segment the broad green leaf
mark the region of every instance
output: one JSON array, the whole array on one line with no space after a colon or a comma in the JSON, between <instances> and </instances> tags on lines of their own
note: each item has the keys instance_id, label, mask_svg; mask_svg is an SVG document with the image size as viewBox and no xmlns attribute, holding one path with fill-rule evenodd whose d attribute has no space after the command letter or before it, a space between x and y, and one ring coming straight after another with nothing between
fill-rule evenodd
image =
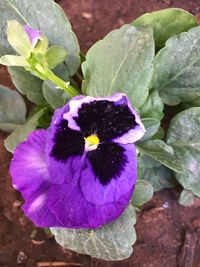
<instances>
[{"instance_id":1,"label":"broad green leaf","mask_svg":"<svg viewBox=\"0 0 200 267\"><path fill-rule=\"evenodd\" d=\"M179 201L178 199L179 204L184 205L182 206L188 207L194 204L195 200L195 196L191 191L187 190L184 189L181 193L180 196Z\"/></svg>"},{"instance_id":2,"label":"broad green leaf","mask_svg":"<svg viewBox=\"0 0 200 267\"><path fill-rule=\"evenodd\" d=\"M139 110L140 116L143 118L154 118L160 121L163 117L164 114L163 113L164 105L157 91L151 91L147 99L140 109Z\"/></svg>"},{"instance_id":3,"label":"broad green leaf","mask_svg":"<svg viewBox=\"0 0 200 267\"><path fill-rule=\"evenodd\" d=\"M49 68L52 69L53 69L58 65L62 63L66 58L67 57L67 53L63 47L56 45L49 47L45 55L45 59Z\"/></svg>"},{"instance_id":4,"label":"broad green leaf","mask_svg":"<svg viewBox=\"0 0 200 267\"><path fill-rule=\"evenodd\" d=\"M197 19L193 15L182 9L174 8L167 8L169 9L165 9L145 14L137 18L132 24L136 26L147 25L151 26L153 28L155 43L157 50L163 47L164 46L167 39L176 34L187 31L191 28L196 26L199 24L198 23Z\"/></svg>"},{"instance_id":5,"label":"broad green leaf","mask_svg":"<svg viewBox=\"0 0 200 267\"><path fill-rule=\"evenodd\" d=\"M136 240L136 235L135 230L133 226L136 222L136 215L133 207L130 204L122 216L115 221L97 229L78 229L56 228L51 228L52 232L55 236L56 241L63 247L79 253L91 255L93 257L102 259L107 260L122 260L127 258L131 255L133 250L132 247Z\"/></svg>"},{"instance_id":6,"label":"broad green leaf","mask_svg":"<svg viewBox=\"0 0 200 267\"><path fill-rule=\"evenodd\" d=\"M160 126L157 132L153 137L153 139L163 139L165 135L165 132L163 128L161 127Z\"/></svg>"},{"instance_id":7,"label":"broad green leaf","mask_svg":"<svg viewBox=\"0 0 200 267\"><path fill-rule=\"evenodd\" d=\"M63 47L68 52L68 56L66 62L70 74L72 75L76 72L78 68L80 63L79 52L79 47L77 39L75 35L72 31L71 26L68 20L60 6L56 4L53 0L47 0L43 1L39 0L5 0L0 2L0 14L1 12L0 21L1 27L0 34L1 32L0 49L0 55L11 54L13 51L8 43L5 33L6 31L6 20L14 19L18 21L22 24L29 24L32 28L40 29L43 34L49 39L50 45L59 45Z\"/></svg>"},{"instance_id":8,"label":"broad green leaf","mask_svg":"<svg viewBox=\"0 0 200 267\"><path fill-rule=\"evenodd\" d=\"M90 48L86 56L86 61L82 63L82 68L85 79L82 86L84 94L95 96L107 96L119 91L125 93L130 99L134 107L138 108L143 105L148 96L149 86L152 76L153 68L152 63L154 56L154 43L152 31L149 27L141 27L137 28L131 25L125 25L121 28L110 32L104 39L99 41Z\"/></svg>"},{"instance_id":9,"label":"broad green leaf","mask_svg":"<svg viewBox=\"0 0 200 267\"><path fill-rule=\"evenodd\" d=\"M7 25L7 34L8 42L17 53L18 54L26 58L29 58L30 55L32 50L33 49L28 35L23 27L18 21L14 20L8 20Z\"/></svg>"},{"instance_id":10,"label":"broad green leaf","mask_svg":"<svg viewBox=\"0 0 200 267\"><path fill-rule=\"evenodd\" d=\"M13 82L16 87L22 94L26 95L29 100L37 104L42 104L46 101L45 100L42 93L42 85L43 81L38 78L37 77L32 75L27 71L20 67L9 67L8 70L11 76Z\"/></svg>"},{"instance_id":11,"label":"broad green leaf","mask_svg":"<svg viewBox=\"0 0 200 267\"><path fill-rule=\"evenodd\" d=\"M32 118L35 114L42 110L43 112L39 118L38 119L38 123L37 128L41 128L46 129L48 128L51 122L53 114L53 110L47 103L43 105L38 105L34 106L34 107L31 111L27 119L28 120Z\"/></svg>"},{"instance_id":12,"label":"broad green leaf","mask_svg":"<svg viewBox=\"0 0 200 267\"><path fill-rule=\"evenodd\" d=\"M35 113L38 113L41 109L43 112L40 117L39 116L37 128L47 129L50 125L52 119L53 113L53 111L51 107L47 104L43 105L36 106L35 105L34 110L31 111L32 114L35 109Z\"/></svg>"},{"instance_id":13,"label":"broad green leaf","mask_svg":"<svg viewBox=\"0 0 200 267\"><path fill-rule=\"evenodd\" d=\"M191 102L185 102L181 104L182 110L188 109L194 107L200 107L200 97L197 97L199 98L195 98L197 99Z\"/></svg>"},{"instance_id":14,"label":"broad green leaf","mask_svg":"<svg viewBox=\"0 0 200 267\"><path fill-rule=\"evenodd\" d=\"M161 163L167 167L175 171L181 173L185 171L184 166L181 160L178 160L176 156L173 153L173 148L165 143L164 141L160 140L150 140L142 143L138 143L137 147L141 154L147 155L157 161Z\"/></svg>"},{"instance_id":15,"label":"broad green leaf","mask_svg":"<svg viewBox=\"0 0 200 267\"><path fill-rule=\"evenodd\" d=\"M62 106L66 103L69 98L69 97L65 91L58 88L57 87L53 82L49 81L44 81L42 88L43 94L45 99L48 103L53 109L56 109ZM58 76L65 81L69 81L69 76L68 71L65 65L66 64L60 64L54 69L54 73Z\"/></svg>"},{"instance_id":16,"label":"broad green leaf","mask_svg":"<svg viewBox=\"0 0 200 267\"><path fill-rule=\"evenodd\" d=\"M63 64L58 65L54 70L53 72L62 79L67 82L69 82L70 78L69 80L69 73L67 67L65 63L61 63Z\"/></svg>"},{"instance_id":17,"label":"broad green leaf","mask_svg":"<svg viewBox=\"0 0 200 267\"><path fill-rule=\"evenodd\" d=\"M178 35L171 37L166 43L166 47L161 50L157 55L155 59L154 66L154 73L152 81L151 87L159 91L161 97L164 102L169 105L176 105L182 102L191 102L196 100L200 95L200 74L199 76L200 68L200 27L195 27L190 30L186 33L182 33Z\"/></svg>"},{"instance_id":18,"label":"broad green leaf","mask_svg":"<svg viewBox=\"0 0 200 267\"><path fill-rule=\"evenodd\" d=\"M24 57L13 55L6 55L0 58L0 64L7 66L15 66L26 67L30 66L28 62L26 61Z\"/></svg>"},{"instance_id":19,"label":"broad green leaf","mask_svg":"<svg viewBox=\"0 0 200 267\"><path fill-rule=\"evenodd\" d=\"M142 119L142 121L145 127L146 131L146 132L142 139L141 140L141 141L145 141L149 139L157 133L159 129L160 125L160 121L156 120L158 119L152 118L146 118Z\"/></svg>"},{"instance_id":20,"label":"broad green leaf","mask_svg":"<svg viewBox=\"0 0 200 267\"><path fill-rule=\"evenodd\" d=\"M175 116L171 121L167 134L167 143L174 147L175 156L183 161L186 168L185 173L179 174L176 173L176 177L177 179L185 189L190 190L194 194L200 198L200 107L195 107L184 111Z\"/></svg>"},{"instance_id":21,"label":"broad green leaf","mask_svg":"<svg viewBox=\"0 0 200 267\"><path fill-rule=\"evenodd\" d=\"M13 153L17 145L25 140L26 140L27 137L29 133L36 129L38 125L38 122L42 115L44 114L45 110L43 109L38 112L32 117L27 121L27 123L22 126L18 126L16 130L12 132L12 134L8 136L8 137L5 141L5 146L8 151L12 153Z\"/></svg>"},{"instance_id":22,"label":"broad green leaf","mask_svg":"<svg viewBox=\"0 0 200 267\"><path fill-rule=\"evenodd\" d=\"M138 162L138 167L141 168L149 168L158 167L162 165L161 163L146 155L139 155ZM142 179L141 176L140 179Z\"/></svg>"},{"instance_id":23,"label":"broad green leaf","mask_svg":"<svg viewBox=\"0 0 200 267\"><path fill-rule=\"evenodd\" d=\"M153 188L151 184L148 181L144 180L138 180L136 184L134 192L132 198L131 203L132 201L133 206L139 207L141 206L150 200L153 196Z\"/></svg>"},{"instance_id":24,"label":"broad green leaf","mask_svg":"<svg viewBox=\"0 0 200 267\"><path fill-rule=\"evenodd\" d=\"M44 81L42 88L43 94L46 100L50 106L54 109L56 109L63 106L66 103L69 98L69 97L65 91L61 89L57 88L53 82L46 80L48 81Z\"/></svg>"},{"instance_id":25,"label":"broad green leaf","mask_svg":"<svg viewBox=\"0 0 200 267\"><path fill-rule=\"evenodd\" d=\"M139 179L143 179L149 182L153 187L154 192L159 191L165 188L172 188L178 185L177 181L174 176L172 171L157 161L156 161L148 156L144 155L138 159L138 169Z\"/></svg>"},{"instance_id":26,"label":"broad green leaf","mask_svg":"<svg viewBox=\"0 0 200 267\"><path fill-rule=\"evenodd\" d=\"M13 131L20 125L21 125L25 124L26 118L26 107L23 99L16 90L12 90L4 86L0 85L0 130L8 132L12 132Z\"/></svg>"}]
</instances>

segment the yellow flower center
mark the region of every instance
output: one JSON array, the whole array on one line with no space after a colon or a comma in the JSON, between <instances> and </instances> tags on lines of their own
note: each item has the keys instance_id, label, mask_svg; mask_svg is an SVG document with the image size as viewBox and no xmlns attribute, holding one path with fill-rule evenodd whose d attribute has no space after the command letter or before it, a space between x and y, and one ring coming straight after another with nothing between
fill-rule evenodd
<instances>
[{"instance_id":1,"label":"yellow flower center","mask_svg":"<svg viewBox=\"0 0 200 267\"><path fill-rule=\"evenodd\" d=\"M88 150L93 150L97 148L100 141L98 137L99 136L93 135L91 135L89 136L83 139L85 139L85 149Z\"/></svg>"}]
</instances>

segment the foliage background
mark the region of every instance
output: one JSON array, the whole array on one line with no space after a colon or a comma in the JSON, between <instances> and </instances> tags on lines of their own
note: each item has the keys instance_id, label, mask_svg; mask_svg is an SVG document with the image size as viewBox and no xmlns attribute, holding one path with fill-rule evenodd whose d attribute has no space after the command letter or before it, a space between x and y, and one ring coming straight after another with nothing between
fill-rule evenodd
<instances>
[{"instance_id":1,"label":"foliage background","mask_svg":"<svg viewBox=\"0 0 200 267\"><path fill-rule=\"evenodd\" d=\"M75 263L80 264L77 266L144 266L148 267L153 266L184 266L188 267L191 266L197 267L200 260L198 253L200 245L197 241L200 236L200 221L199 216L200 212L199 203L197 203L191 208L185 208L181 207L177 204L178 194L177 190L165 190L155 195L152 201L145 206L137 221L138 240L131 258L123 262L111 263L93 259L89 257L70 252L63 252L61 248L56 245L53 239L48 239L46 235L39 230L34 237L33 227L23 215L19 209L21 202L19 195L11 188L8 170L10 155L3 149L3 139L7 136L1 133L0 138L0 169L1 176L0 187L1 192L0 197L0 266L8 267L12 267L21 262L21 266L25 266L29 267L36 266L38 262L60 261L68 263L68 266L76 266ZM104 36L111 30L131 21L143 13L168 7L180 7L185 9L200 17L200 4L198 0L194 1L189 1L179 0L175 1L165 0L151 0L147 1L131 0L120 1L120 0L109 1L103 0L99 1L91 0L59 0L58 3L63 6L67 14L84 52L96 41ZM4 68L0 68L0 83L10 86L9 78ZM23 255L22 260L18 255Z\"/></svg>"}]
</instances>

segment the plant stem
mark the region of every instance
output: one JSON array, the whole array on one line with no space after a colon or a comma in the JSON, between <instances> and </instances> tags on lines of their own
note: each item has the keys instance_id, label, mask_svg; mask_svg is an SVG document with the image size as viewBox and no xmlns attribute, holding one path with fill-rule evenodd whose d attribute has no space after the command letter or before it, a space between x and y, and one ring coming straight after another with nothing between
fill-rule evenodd
<instances>
[{"instance_id":1,"label":"plant stem","mask_svg":"<svg viewBox=\"0 0 200 267\"><path fill-rule=\"evenodd\" d=\"M66 92L71 96L73 97L79 94L79 92L73 87L68 83L59 78L58 76L53 73L50 69L45 69L40 63L36 63L34 67L35 67L36 71L43 76L47 78L46 79L51 81L55 83L58 87L62 89Z\"/></svg>"}]
</instances>

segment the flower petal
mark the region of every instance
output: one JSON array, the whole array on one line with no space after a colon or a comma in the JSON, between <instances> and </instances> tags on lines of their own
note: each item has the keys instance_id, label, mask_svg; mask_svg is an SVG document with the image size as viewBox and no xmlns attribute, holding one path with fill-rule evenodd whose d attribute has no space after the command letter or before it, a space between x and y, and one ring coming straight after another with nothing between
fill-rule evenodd
<instances>
[{"instance_id":1,"label":"flower petal","mask_svg":"<svg viewBox=\"0 0 200 267\"><path fill-rule=\"evenodd\" d=\"M27 141L24 142L18 145L14 153L14 156L11 163L10 170L12 178L12 182L15 189L19 190L22 194L28 197L30 195L45 181L49 180L49 177L45 158L46 132L45 130L36 130L29 135Z\"/></svg>"},{"instance_id":2,"label":"flower petal","mask_svg":"<svg viewBox=\"0 0 200 267\"><path fill-rule=\"evenodd\" d=\"M71 163L70 163L72 159L69 157L76 155L82 155L84 151L84 140L82 135L80 132L73 130L68 127L68 122L65 120L63 120L63 114L69 110L69 106L68 104L63 107L55 111L52 122L48 130L47 145L47 163L49 172L51 175L51 181L56 184L63 184L68 177L68 173L72 173L71 167Z\"/></svg>"},{"instance_id":3,"label":"flower petal","mask_svg":"<svg viewBox=\"0 0 200 267\"><path fill-rule=\"evenodd\" d=\"M126 159L126 163L123 172L111 180L109 184L103 185L100 183L93 170L90 162L85 155L81 157L79 156L69 158L67 164L71 166L71 172L68 173L68 179L61 185L52 185L49 192L48 207L55 216L58 222L62 222L63 227L70 228L96 228L101 226L114 220L121 215L129 203L130 201L136 179L137 166L135 149L133 145L127 145L122 148L124 148Z\"/></svg>"},{"instance_id":4,"label":"flower petal","mask_svg":"<svg viewBox=\"0 0 200 267\"><path fill-rule=\"evenodd\" d=\"M45 205L49 187L50 185L49 175L47 170L45 149L46 145L46 130L36 130L29 135L27 140L19 145L15 151L14 154L10 169L12 178L13 186L22 193L26 203L22 206L25 213L35 224L39 226L54 225L59 225L53 214L49 211Z\"/></svg>"},{"instance_id":5,"label":"flower petal","mask_svg":"<svg viewBox=\"0 0 200 267\"><path fill-rule=\"evenodd\" d=\"M131 190L133 191L134 186L136 182L137 172L137 164L136 151L134 145L130 144L126 145L120 145L111 143L107 143L100 146L100 148L95 151L89 152L86 168L81 172L81 180L80 185L84 196L87 201L94 204L101 205L112 202L117 202L120 197L127 194Z\"/></svg>"},{"instance_id":6,"label":"flower petal","mask_svg":"<svg viewBox=\"0 0 200 267\"><path fill-rule=\"evenodd\" d=\"M53 117L52 122L48 130L38 130L29 135L28 140L17 147L11 167L11 172L13 179L13 183L16 189L22 192L25 202L23 209L25 213L37 226L46 227L87 228L96 228L101 226L114 220L121 215L129 203L135 184L137 173L137 164L135 147L131 144L121 144L112 140L127 135L130 129L134 130L138 127L142 128L139 117L131 108L127 99L124 95L119 94L104 100L94 100L93 98L80 96L74 98L62 108L56 111ZM102 136L96 150L86 151L84 137L94 126L103 131L96 134ZM93 106L86 118L82 109L84 105ZM105 122L111 120L115 124L110 131ZM80 124L80 129L73 129L69 125L73 126L73 122L75 126ZM71 114L66 121L65 114ZM132 141L128 135L126 142ZM76 105L71 105L72 101L76 101ZM81 109L78 108L78 102L81 103ZM83 121L77 121L82 115ZM119 130L118 124L123 127ZM95 125L95 118L101 121L97 120ZM94 108L98 107L96 112ZM113 129L114 126L117 130Z\"/></svg>"},{"instance_id":7,"label":"flower petal","mask_svg":"<svg viewBox=\"0 0 200 267\"><path fill-rule=\"evenodd\" d=\"M40 38L41 40L41 31L40 31L36 29L31 28L29 25L25 25L24 28L28 35L32 45L32 47L36 47L35 46L37 43Z\"/></svg>"},{"instance_id":8,"label":"flower petal","mask_svg":"<svg viewBox=\"0 0 200 267\"><path fill-rule=\"evenodd\" d=\"M90 229L97 228L118 218L122 214L124 210L127 206L130 200L130 195L132 194L132 190L125 195L120 197L117 202L109 203L105 205L96 205L92 204L85 200L78 186L69 187L66 183L62 185L53 185L50 190L49 193L50 198L48 202L48 207L56 217L57 220L62 222L62 227L69 228L85 228Z\"/></svg>"},{"instance_id":9,"label":"flower petal","mask_svg":"<svg viewBox=\"0 0 200 267\"><path fill-rule=\"evenodd\" d=\"M64 120L62 120L56 125L56 129L55 133L53 137L53 143L54 141L53 147L51 151L51 156L55 158L57 160L63 160L65 161L68 157L76 155L82 155L84 151L84 147L85 143L84 139L81 133L73 130L68 127L68 121Z\"/></svg>"},{"instance_id":10,"label":"flower petal","mask_svg":"<svg viewBox=\"0 0 200 267\"><path fill-rule=\"evenodd\" d=\"M68 121L68 126L74 130L81 131L85 137L90 135L97 134L101 141L108 141L113 140L119 143L125 143L123 144L133 143L140 139L145 133L145 129L141 121L138 113L132 108L130 103L127 97L124 94L118 93L110 97L104 98L82 97L78 99L72 99L69 103L69 110L63 114L63 118Z\"/></svg>"},{"instance_id":11,"label":"flower petal","mask_svg":"<svg viewBox=\"0 0 200 267\"><path fill-rule=\"evenodd\" d=\"M50 210L47 205L47 201L49 192L50 184L49 182L43 182L40 187L29 196L29 198L26 198L26 201L22 208L25 214L36 226L41 227L49 227L53 225L58 226L62 226L62 223L58 221L51 211Z\"/></svg>"},{"instance_id":12,"label":"flower petal","mask_svg":"<svg viewBox=\"0 0 200 267\"><path fill-rule=\"evenodd\" d=\"M144 126L140 118L140 115L136 112L138 111L134 110L127 96L123 94L119 93L117 93L112 96L113 97L118 97L117 103L120 104L126 104L133 114L134 114L137 125L134 129L130 129L128 132L123 135L118 137L113 140L115 142L121 143L123 144L134 143L141 139L144 135L146 131Z\"/></svg>"}]
</instances>

